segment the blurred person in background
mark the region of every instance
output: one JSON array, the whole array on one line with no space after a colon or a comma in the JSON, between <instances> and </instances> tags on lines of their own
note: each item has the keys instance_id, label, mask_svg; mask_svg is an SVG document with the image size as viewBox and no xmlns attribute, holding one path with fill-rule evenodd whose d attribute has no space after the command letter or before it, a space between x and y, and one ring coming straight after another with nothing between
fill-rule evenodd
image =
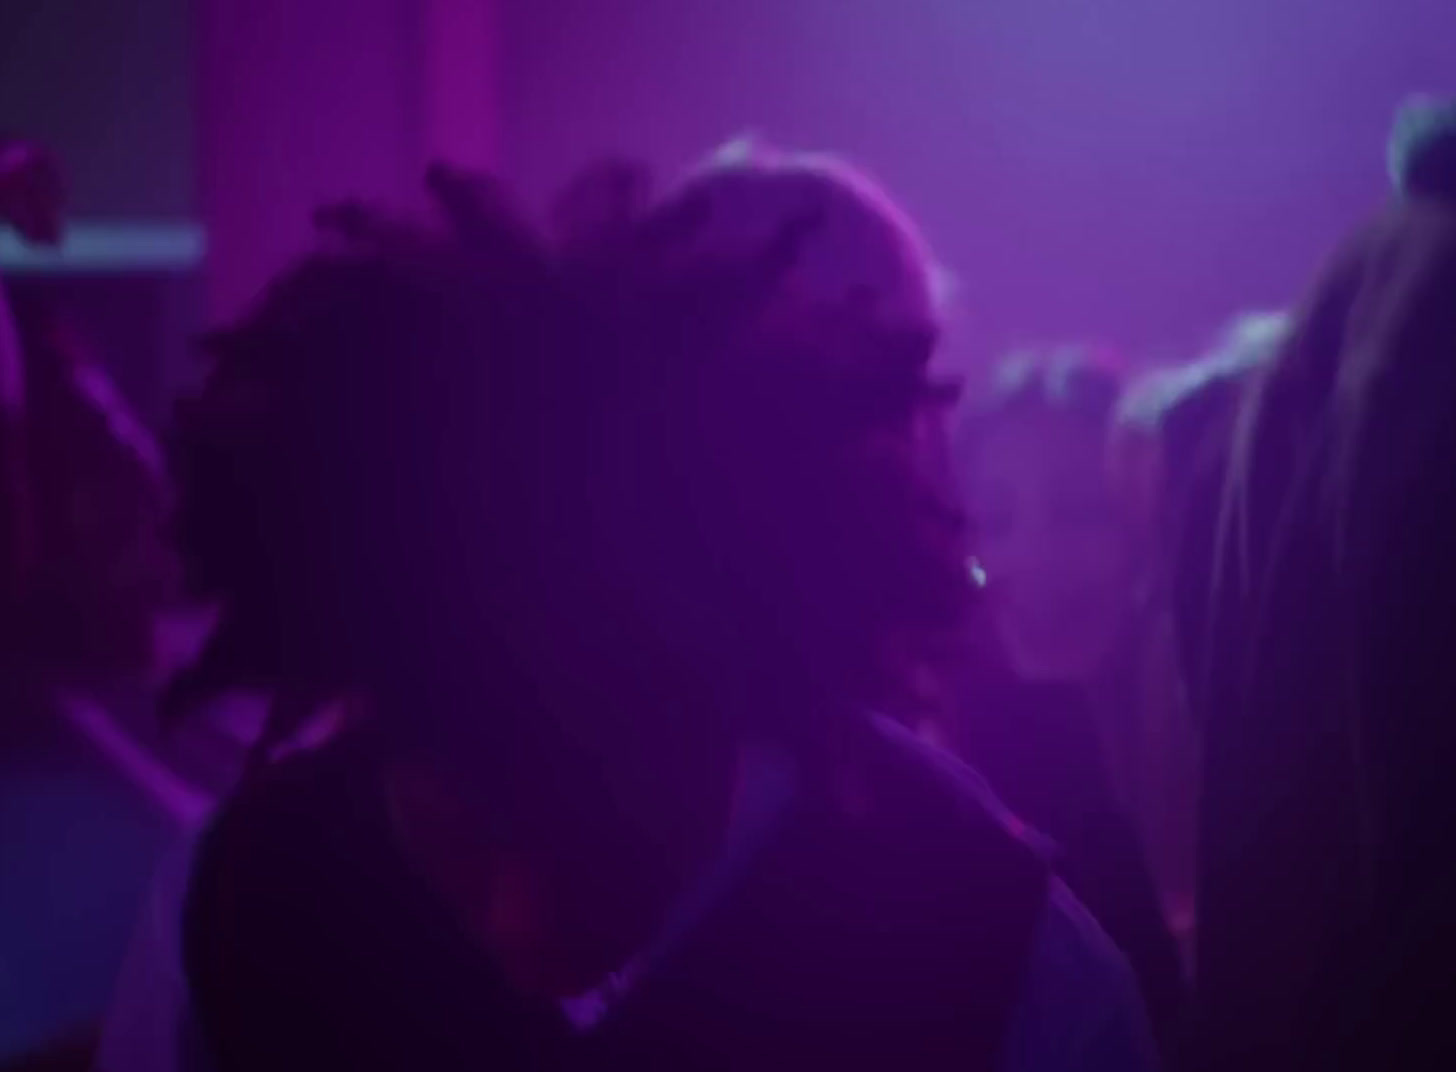
<instances>
[{"instance_id":1,"label":"blurred person in background","mask_svg":"<svg viewBox=\"0 0 1456 1072\"><path fill-rule=\"evenodd\" d=\"M148 675L153 617L166 600L169 555L163 550L164 484L154 444L116 395L100 366L35 302L12 304L0 287L0 611L6 700L0 720L0 1061L21 1068L88 1068L95 1020L109 995L133 913L158 852L173 834L169 818L84 726L113 725L96 694L149 709L148 692L135 679ZM31 243L53 244L60 239L64 202L59 168L46 150L30 142L0 142L0 222Z\"/></svg>"},{"instance_id":2,"label":"blurred person in background","mask_svg":"<svg viewBox=\"0 0 1456 1072\"><path fill-rule=\"evenodd\" d=\"M327 215L343 242L283 274L248 319L215 337L210 382L180 414L181 532L196 583L222 605L220 624L183 693L191 698L244 681L271 687L283 726L338 695L358 698L369 714L315 752L262 765L221 810L193 864L184 943L195 1025L220 1069L497 1067L1147 1069L1155 1062L1135 984L1119 954L1020 839L976 778L868 710L903 689L885 642L942 635L967 599L961 515L921 449L946 394L926 372L937 331L926 256L908 225L873 187L841 164L754 152L719 160L634 221L587 211L593 235L558 257L507 213L498 189L438 170L432 181L453 225L440 234L399 227L350 207Z\"/></svg>"},{"instance_id":3,"label":"blurred person in background","mask_svg":"<svg viewBox=\"0 0 1456 1072\"><path fill-rule=\"evenodd\" d=\"M967 498L974 506L976 553L988 577L988 609L995 638L1010 668L1025 681L1081 682L1091 689L1116 676L1118 657L1125 654L1134 616L1138 547L1107 472L1108 434L1125 379L1114 359L1076 348L1012 356L997 365L989 390L972 404L961 427L959 450ZM1105 727L1109 768L1118 772L1130 766L1114 726ZM1132 779L1118 777L1120 787Z\"/></svg>"},{"instance_id":4,"label":"blurred person in background","mask_svg":"<svg viewBox=\"0 0 1456 1072\"><path fill-rule=\"evenodd\" d=\"M101 362L61 312L34 298L5 303L0 335L7 362L3 386L11 409L24 414L14 422L20 442L10 451L25 503L20 531L9 538L20 581L13 601L25 627L9 640L53 680L67 684L102 685L107 678L151 670L155 618L175 597L176 566L166 540L168 494L158 445L117 390ZM54 244L62 234L63 190L56 162L39 146L20 141L0 146L0 217L27 241Z\"/></svg>"},{"instance_id":5,"label":"blurred person in background","mask_svg":"<svg viewBox=\"0 0 1456 1072\"><path fill-rule=\"evenodd\" d=\"M106 692L120 679L145 683L155 668L155 634L160 613L176 606L178 571L166 537L169 499L160 450L82 337L59 313L36 304L19 308L20 338L25 362L27 445L36 551L32 562L25 601L27 644L33 658L65 683Z\"/></svg>"},{"instance_id":6,"label":"blurred person in background","mask_svg":"<svg viewBox=\"0 0 1456 1072\"><path fill-rule=\"evenodd\" d=\"M1201 650L1189 626L1207 604L1209 571L1202 566L1211 561L1219 489L1225 479L1235 417L1244 396L1269 367L1291 328L1289 313L1261 312L1239 315L1205 356L1189 363L1155 371L1138 382L1121 407L1117 457L1125 483L1137 482L1135 493L1147 506L1143 512L1151 531L1159 593L1159 630L1176 634L1166 646L1171 654L1167 664L1177 669L1178 706L1194 721L1196 713L1189 710L1186 672L1200 666ZM1181 569L1179 561L1186 557L1202 565Z\"/></svg>"},{"instance_id":7,"label":"blurred person in background","mask_svg":"<svg viewBox=\"0 0 1456 1072\"><path fill-rule=\"evenodd\" d=\"M1059 871L1133 963L1161 1039L1172 1045L1184 1006L1184 984L1178 950L1164 914L1151 862L1160 863L1150 836L1164 801L1153 796L1161 761L1144 694L1139 533L1109 469L1109 436L1124 381L1118 366L1104 357L1074 348L1013 357L997 368L990 390L968 407L958 430L955 458L972 521L975 561L985 575L985 598L959 657L948 743L986 776L1011 809L1057 842Z\"/></svg>"},{"instance_id":8,"label":"blurred person in background","mask_svg":"<svg viewBox=\"0 0 1456 1072\"><path fill-rule=\"evenodd\" d=\"M1211 593L1182 607L1195 655L1194 702L1204 728L1197 986L1200 1056L1215 1070L1451 1067L1451 965L1456 956L1456 865L1448 848L1456 819L1450 772L1456 764L1456 681L1449 638L1456 632L1456 501L1449 489L1456 456L1456 108L1426 105L1404 112L1391 145L1397 192L1390 204L1343 245L1297 310L1276 358L1241 404L1207 560L1183 559L1189 591Z\"/></svg>"},{"instance_id":9,"label":"blurred person in background","mask_svg":"<svg viewBox=\"0 0 1456 1072\"><path fill-rule=\"evenodd\" d=\"M1221 486L1235 412L1245 390L1268 364L1287 330L1287 317L1277 313L1255 313L1239 316L1205 355L1186 364L1156 369L1133 382L1119 407L1113 443L1113 470L1125 500L1134 504L1146 551L1144 568L1145 600L1141 626L1146 668L1148 749L1161 760L1148 770L1148 798L1160 804L1144 817L1144 831L1173 924L1191 963L1194 930L1198 769L1198 727L1190 705L1188 671L1196 661L1189 633L1177 624L1187 618L1181 607L1206 597L1208 571L1179 568L1184 558L1208 562L1214 523L1208 513L1209 489Z\"/></svg>"}]
</instances>

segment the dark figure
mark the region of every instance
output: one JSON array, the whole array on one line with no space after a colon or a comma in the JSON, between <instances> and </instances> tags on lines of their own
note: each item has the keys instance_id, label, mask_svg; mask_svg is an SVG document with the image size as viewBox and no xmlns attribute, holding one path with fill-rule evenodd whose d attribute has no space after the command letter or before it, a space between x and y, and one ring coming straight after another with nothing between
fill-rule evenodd
<instances>
[{"instance_id":1,"label":"dark figure","mask_svg":"<svg viewBox=\"0 0 1456 1072\"><path fill-rule=\"evenodd\" d=\"M1456 260L1456 112L1427 113L1398 139L1398 195L1343 247L1303 304L1272 367L1254 383L1235 425L1212 560L1184 559L1196 594L1200 576L1211 576L1212 602L1185 599L1182 615L1198 665L1194 696L1205 729L1197 993L1202 1031L1199 1053L1217 1070L1452 1067L1450 979L1456 944L1451 904L1456 868L1448 846L1456 821L1450 774L1456 761L1456 682L1450 640L1456 633L1456 500L1449 491L1456 460Z\"/></svg>"},{"instance_id":2,"label":"dark figure","mask_svg":"<svg viewBox=\"0 0 1456 1072\"><path fill-rule=\"evenodd\" d=\"M1186 702L1190 694L1189 674L1203 667L1213 556L1234 422L1245 395L1268 368L1290 331L1290 317L1283 313L1255 313L1240 315L1208 354L1188 364L1150 376L1124 408L1123 426L1150 447L1155 525L1158 599L1167 617L1179 690ZM1195 722L1202 712L1189 709L1187 713Z\"/></svg>"},{"instance_id":3,"label":"dark figure","mask_svg":"<svg viewBox=\"0 0 1456 1072\"><path fill-rule=\"evenodd\" d=\"M1158 753L1140 677L1143 656L1134 531L1107 467L1108 434L1122 383L1116 373L1075 350L1008 361L997 374L991 393L969 412L960 430L957 456L973 523L976 555L986 574L986 597L960 656L949 744L984 776L1011 809L1055 842L1058 871L1128 957L1139 978L1156 1030L1171 1044L1184 1008L1185 986L1179 956L1149 863L1159 845L1139 832L1154 830L1167 796L1155 792L1166 757Z\"/></svg>"},{"instance_id":4,"label":"dark figure","mask_svg":"<svg viewBox=\"0 0 1456 1072\"><path fill-rule=\"evenodd\" d=\"M106 687L145 667L158 591L148 586L142 562L165 562L160 465L147 466L145 441L97 367L33 302L12 304L0 285L0 696L0 1015L0 1067L89 1068L93 1021L103 1010L124 954L132 917L161 848L174 834L167 819L77 727L82 718L105 718L77 688ZM0 142L0 224L35 242L54 242L60 234L64 198L54 160L31 142Z\"/></svg>"},{"instance_id":5,"label":"dark figure","mask_svg":"<svg viewBox=\"0 0 1456 1072\"><path fill-rule=\"evenodd\" d=\"M935 334L924 257L864 182L824 163L756 158L716 164L638 222L598 228L567 257L552 254L504 212L498 190L437 172L434 187L463 238L396 229L349 208L329 215L344 244L285 273L246 322L214 338L211 380L180 416L181 530L197 580L224 608L213 642L180 697L244 681L274 690L283 726L330 699L349 699L356 713L339 736L311 753L264 763L222 810L195 862L184 939L198 1039L221 1070L561 1068L1148 1068L1144 1020L1126 967L969 774L865 711L900 687L881 656L886 638L940 634L965 598L959 516L923 468L917 436L945 400L925 370Z\"/></svg>"}]
</instances>

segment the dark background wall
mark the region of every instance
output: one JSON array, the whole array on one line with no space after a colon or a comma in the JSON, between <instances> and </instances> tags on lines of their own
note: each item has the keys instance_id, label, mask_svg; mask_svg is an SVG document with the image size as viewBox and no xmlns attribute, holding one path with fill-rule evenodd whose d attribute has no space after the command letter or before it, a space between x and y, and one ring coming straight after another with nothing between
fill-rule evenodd
<instances>
[{"instance_id":1,"label":"dark background wall","mask_svg":"<svg viewBox=\"0 0 1456 1072\"><path fill-rule=\"evenodd\" d=\"M190 0L0 0L0 132L38 139L53 148L65 169L74 223L179 224L197 223L196 95L194 89L193 4ZM11 272L10 287L19 297L61 308L94 343L123 391L151 423L165 422L171 390L186 371L186 340L199 325L200 290L195 270L140 271L122 264L107 272L89 271L27 277Z\"/></svg>"},{"instance_id":2,"label":"dark background wall","mask_svg":"<svg viewBox=\"0 0 1456 1072\"><path fill-rule=\"evenodd\" d=\"M0 129L40 138L54 146L67 165L76 212L83 216L175 220L190 217L196 207L192 26L191 0L0 0Z\"/></svg>"}]
</instances>

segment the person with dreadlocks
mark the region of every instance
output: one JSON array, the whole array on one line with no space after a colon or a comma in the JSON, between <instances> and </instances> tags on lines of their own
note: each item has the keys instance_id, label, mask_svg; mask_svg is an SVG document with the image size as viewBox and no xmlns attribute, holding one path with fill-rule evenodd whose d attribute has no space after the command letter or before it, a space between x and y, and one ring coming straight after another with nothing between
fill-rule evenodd
<instances>
[{"instance_id":1,"label":"person with dreadlocks","mask_svg":"<svg viewBox=\"0 0 1456 1072\"><path fill-rule=\"evenodd\" d=\"M1187 600L1182 613L1198 654L1193 699L1204 727L1197 992L1202 1028L1199 1052L1212 1070L1452 1067L1450 967L1456 957L1456 866L1448 845L1456 820L1450 773L1456 765L1456 680L1450 639L1456 631L1456 502L1449 492L1456 447L1456 106L1407 110L1391 144L1397 191L1390 205L1347 241L1296 314L1271 367L1254 382L1236 419L1210 561L1184 561L1184 570L1212 572L1206 601Z\"/></svg>"},{"instance_id":2,"label":"person with dreadlocks","mask_svg":"<svg viewBox=\"0 0 1456 1072\"><path fill-rule=\"evenodd\" d=\"M329 701L347 700L357 713L336 738L310 753L259 764L205 834L190 880L184 946L196 1037L217 1069L687 1068L1150 1069L1155 1058L1127 966L970 774L869 711L901 687L886 642L941 633L967 597L959 516L928 460L946 393L927 372L936 328L927 258L909 226L871 185L838 163L753 152L718 160L634 219L635 187L611 168L557 220L572 232L556 253L513 219L498 188L437 169L431 182L454 226L441 235L393 226L351 207L326 216L343 241L282 275L248 319L215 337L210 381L178 416L179 530L198 585L222 606L218 630L182 695L192 699L241 680L274 692L282 728Z\"/></svg>"}]
</instances>

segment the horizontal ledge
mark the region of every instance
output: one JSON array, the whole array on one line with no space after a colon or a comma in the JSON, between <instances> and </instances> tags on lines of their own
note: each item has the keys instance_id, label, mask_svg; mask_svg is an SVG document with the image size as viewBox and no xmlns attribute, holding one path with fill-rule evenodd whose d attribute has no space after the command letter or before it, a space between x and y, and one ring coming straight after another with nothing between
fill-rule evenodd
<instances>
[{"instance_id":1,"label":"horizontal ledge","mask_svg":"<svg viewBox=\"0 0 1456 1072\"><path fill-rule=\"evenodd\" d=\"M8 230L0 231L0 272L16 276L37 275L121 274L190 271L200 266L206 251L206 239L203 227L190 223L164 223L88 221L69 224L61 246L52 248L27 245Z\"/></svg>"}]
</instances>

